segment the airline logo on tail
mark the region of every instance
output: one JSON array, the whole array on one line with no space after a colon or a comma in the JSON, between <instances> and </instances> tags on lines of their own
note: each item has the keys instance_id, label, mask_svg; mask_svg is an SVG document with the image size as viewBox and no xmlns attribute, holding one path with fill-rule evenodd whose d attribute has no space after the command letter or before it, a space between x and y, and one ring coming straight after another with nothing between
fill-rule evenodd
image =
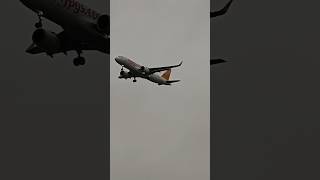
<instances>
[{"instance_id":1,"label":"airline logo on tail","mask_svg":"<svg viewBox=\"0 0 320 180\"><path fill-rule=\"evenodd\" d=\"M165 71L161 77L168 81L170 78L171 73L171 69L170 69L166 71Z\"/></svg>"}]
</instances>

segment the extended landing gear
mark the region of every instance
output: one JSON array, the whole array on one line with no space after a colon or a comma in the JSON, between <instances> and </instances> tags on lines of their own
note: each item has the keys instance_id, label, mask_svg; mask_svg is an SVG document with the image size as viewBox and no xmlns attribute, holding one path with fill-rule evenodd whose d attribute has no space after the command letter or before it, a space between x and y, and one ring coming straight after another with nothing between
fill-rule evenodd
<instances>
[{"instance_id":1,"label":"extended landing gear","mask_svg":"<svg viewBox=\"0 0 320 180\"><path fill-rule=\"evenodd\" d=\"M36 24L35 22L35 27L38 29L42 27L42 22L37 22Z\"/></svg>"},{"instance_id":2,"label":"extended landing gear","mask_svg":"<svg viewBox=\"0 0 320 180\"><path fill-rule=\"evenodd\" d=\"M134 77L133 81L134 83L137 82L136 77Z\"/></svg>"},{"instance_id":3,"label":"extended landing gear","mask_svg":"<svg viewBox=\"0 0 320 180\"><path fill-rule=\"evenodd\" d=\"M38 15L39 20L36 24L35 22L35 27L38 28L42 28L42 19L43 13L41 12L39 12Z\"/></svg>"},{"instance_id":4,"label":"extended landing gear","mask_svg":"<svg viewBox=\"0 0 320 180\"><path fill-rule=\"evenodd\" d=\"M73 60L73 64L76 66L83 65L85 65L85 58L84 58L80 56L78 57Z\"/></svg>"},{"instance_id":5,"label":"extended landing gear","mask_svg":"<svg viewBox=\"0 0 320 180\"><path fill-rule=\"evenodd\" d=\"M73 64L76 66L83 65L81 66L85 65L86 62L84 57L80 56L81 52L82 51L77 51L78 55L78 57L73 60Z\"/></svg>"}]
</instances>

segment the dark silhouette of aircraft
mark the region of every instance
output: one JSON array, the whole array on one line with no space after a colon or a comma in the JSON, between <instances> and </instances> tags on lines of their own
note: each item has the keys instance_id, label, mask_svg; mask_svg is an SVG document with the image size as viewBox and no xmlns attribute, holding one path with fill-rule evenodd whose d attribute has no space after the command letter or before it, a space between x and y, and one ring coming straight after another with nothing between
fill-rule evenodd
<instances>
[{"instance_id":1,"label":"dark silhouette of aircraft","mask_svg":"<svg viewBox=\"0 0 320 180\"><path fill-rule=\"evenodd\" d=\"M233 1L234 0L230 0L222 9L217 11L211 12L210 13L210 18L212 18L223 15L227 12L231 5ZM227 62L226 60L220 59L211 59L210 61L210 65L218 64Z\"/></svg>"},{"instance_id":2,"label":"dark silhouette of aircraft","mask_svg":"<svg viewBox=\"0 0 320 180\"><path fill-rule=\"evenodd\" d=\"M87 6L75 0L20 0L26 7L35 12L38 16L39 20L35 25L36 29L31 37L33 41L26 51L27 53L34 54L40 54L44 53L52 57L54 54L63 53L67 55L67 51L77 51L78 57L74 58L73 62L75 66L84 65L86 61L84 57L81 56L82 52L89 50L99 51L106 54L110 54L110 17L106 14L102 14ZM53 22L62 27L63 31L59 33L52 32L42 27L42 18L45 18Z\"/></svg>"},{"instance_id":3,"label":"dark silhouette of aircraft","mask_svg":"<svg viewBox=\"0 0 320 180\"><path fill-rule=\"evenodd\" d=\"M228 62L226 60L220 59L211 59L210 61L210 65L218 64Z\"/></svg>"},{"instance_id":4,"label":"dark silhouette of aircraft","mask_svg":"<svg viewBox=\"0 0 320 180\"><path fill-rule=\"evenodd\" d=\"M210 18L211 18L223 15L227 12L231 5L233 1L234 0L230 0L222 9L218 11L210 12Z\"/></svg>"}]
</instances>

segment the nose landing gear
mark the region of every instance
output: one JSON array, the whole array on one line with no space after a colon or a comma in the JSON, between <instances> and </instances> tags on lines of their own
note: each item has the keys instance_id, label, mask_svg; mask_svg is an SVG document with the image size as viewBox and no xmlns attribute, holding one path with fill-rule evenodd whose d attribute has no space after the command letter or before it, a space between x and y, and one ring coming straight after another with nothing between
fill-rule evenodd
<instances>
[{"instance_id":1,"label":"nose landing gear","mask_svg":"<svg viewBox=\"0 0 320 180\"><path fill-rule=\"evenodd\" d=\"M78 57L73 60L73 64L76 66L83 65L85 65L85 58L80 56Z\"/></svg>"},{"instance_id":2,"label":"nose landing gear","mask_svg":"<svg viewBox=\"0 0 320 180\"><path fill-rule=\"evenodd\" d=\"M78 52L77 50L78 56L79 57L77 57L73 60L73 64L76 66L83 65L81 66L85 65L86 61L84 57L81 56L82 51L81 53L80 49Z\"/></svg>"}]
</instances>

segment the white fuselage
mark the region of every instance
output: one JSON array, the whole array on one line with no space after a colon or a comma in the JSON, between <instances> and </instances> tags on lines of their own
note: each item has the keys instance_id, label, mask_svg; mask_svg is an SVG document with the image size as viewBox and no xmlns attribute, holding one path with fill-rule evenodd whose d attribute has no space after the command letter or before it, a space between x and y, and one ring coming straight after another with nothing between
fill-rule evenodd
<instances>
[{"instance_id":1,"label":"white fuselage","mask_svg":"<svg viewBox=\"0 0 320 180\"><path fill-rule=\"evenodd\" d=\"M148 80L150 80L150 81L158 84L161 85L162 84L169 85L171 84L166 82L168 81L157 74L152 74L150 75L149 76Z\"/></svg>"},{"instance_id":2,"label":"white fuselage","mask_svg":"<svg viewBox=\"0 0 320 180\"><path fill-rule=\"evenodd\" d=\"M97 21L98 17L102 15L101 14L75 0L20 0L23 4L32 10L36 12L42 12L44 17L55 23L59 25L68 32L70 37L76 39L80 38L84 40L95 40L99 41L103 35L97 31L94 25Z\"/></svg>"},{"instance_id":3,"label":"white fuselage","mask_svg":"<svg viewBox=\"0 0 320 180\"><path fill-rule=\"evenodd\" d=\"M149 75L144 75L142 74L140 69L142 66L125 57L121 56L119 56L115 58L116 62L122 66L130 70L131 73L133 73L133 77L139 77L150 80L152 82L156 83L160 85L170 85L170 83L168 83L166 79L163 78L157 74L154 73Z\"/></svg>"}]
</instances>

